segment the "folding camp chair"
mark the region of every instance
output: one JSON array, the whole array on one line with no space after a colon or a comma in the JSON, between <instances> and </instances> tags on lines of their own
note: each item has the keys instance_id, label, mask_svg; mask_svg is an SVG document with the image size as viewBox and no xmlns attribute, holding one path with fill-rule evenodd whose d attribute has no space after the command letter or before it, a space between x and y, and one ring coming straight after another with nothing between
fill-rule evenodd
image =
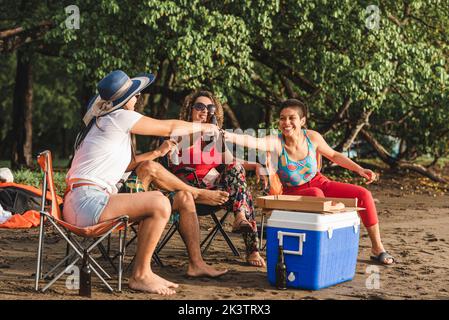
<instances>
[{"instance_id":1,"label":"folding camp chair","mask_svg":"<svg viewBox=\"0 0 449 320\"><path fill-rule=\"evenodd\" d=\"M42 201L40 215L40 220L39 243L37 255L37 263L35 283L35 290L39 291L39 281L42 279L47 280L50 275L73 258L73 261L69 264L49 282L42 288L42 292L46 291L54 283L65 273L70 271L75 264L86 254L92 270L106 286L111 292L114 291L102 275L111 280L111 277L98 263L92 256L93 249L100 245L103 240L115 230L121 230L119 238L118 286L118 291L121 291L122 278L122 268L125 251L125 245L128 222L128 216L123 216L88 227L82 228L72 225L62 220L61 212L56 199L56 194L53 176L53 172L51 152L47 150L39 154L37 160L39 165L43 171L42 192ZM43 276L43 255L45 231L45 223L49 222L62 237L73 251L71 253L67 249L66 256L47 273ZM46 211L45 200L45 196L47 189L51 196L50 212ZM80 243L75 236L81 237L83 239Z\"/></svg>"},{"instance_id":2,"label":"folding camp chair","mask_svg":"<svg viewBox=\"0 0 449 320\"><path fill-rule=\"evenodd\" d=\"M220 232L231 250L235 256L240 256L239 252L232 241L229 236L223 228L223 224L230 214L230 211L226 211L223 216L219 219L216 213L224 208L221 206L213 206L201 204L196 204L196 211L198 216L205 216L210 215L213 220L215 225L200 245L203 255L207 251L215 237ZM172 237L179 229L179 221L175 219L172 224L161 241L156 249L156 253L158 253L164 248L167 243ZM186 175L193 174L195 181L195 185L198 186L200 185L198 177L194 168L186 167L180 169L175 172L177 174L184 174Z\"/></svg>"}]
</instances>

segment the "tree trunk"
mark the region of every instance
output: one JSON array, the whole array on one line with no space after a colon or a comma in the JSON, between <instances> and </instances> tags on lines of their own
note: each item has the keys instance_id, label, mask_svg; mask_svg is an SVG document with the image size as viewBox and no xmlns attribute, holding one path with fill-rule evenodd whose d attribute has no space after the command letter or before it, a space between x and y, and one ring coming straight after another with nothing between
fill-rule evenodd
<instances>
[{"instance_id":1,"label":"tree trunk","mask_svg":"<svg viewBox=\"0 0 449 320\"><path fill-rule=\"evenodd\" d=\"M374 110L365 110L361 115L357 121L352 127L350 132L346 139L339 144L336 149L341 152L343 151L347 151L351 146L354 141L362 128L366 125L369 124L369 118L373 111Z\"/></svg>"},{"instance_id":2,"label":"tree trunk","mask_svg":"<svg viewBox=\"0 0 449 320\"><path fill-rule=\"evenodd\" d=\"M80 107L79 112L81 119L83 118L87 110L87 107L90 100L94 95L91 88L87 85L87 79L82 79L80 86L78 88L78 93L77 91L79 102L80 100Z\"/></svg>"},{"instance_id":3,"label":"tree trunk","mask_svg":"<svg viewBox=\"0 0 449 320\"><path fill-rule=\"evenodd\" d=\"M232 126L234 129L239 128L241 128L240 124L234 112L230 106L226 103L222 104L222 105L224 112L230 121Z\"/></svg>"},{"instance_id":4,"label":"tree trunk","mask_svg":"<svg viewBox=\"0 0 449 320\"><path fill-rule=\"evenodd\" d=\"M168 108L170 103L170 96L165 93L161 91L159 101L157 99L153 100L153 105L150 114L152 118L159 119L166 119L167 115ZM172 70L168 60L161 62L159 68L158 74L160 75L158 82L163 88L171 88L174 81L174 73ZM148 145L149 150L153 150L159 146L160 141L160 137L150 137Z\"/></svg>"},{"instance_id":5,"label":"tree trunk","mask_svg":"<svg viewBox=\"0 0 449 320\"><path fill-rule=\"evenodd\" d=\"M160 103L160 106L157 111L158 111L157 116L158 119L166 119L167 115L168 107L169 107L170 99L167 95L162 95ZM170 71L172 70L167 70L167 74L166 79L164 86L170 88L172 85L174 78L174 74Z\"/></svg>"},{"instance_id":6,"label":"tree trunk","mask_svg":"<svg viewBox=\"0 0 449 320\"><path fill-rule=\"evenodd\" d=\"M13 140L11 159L11 165L14 169L22 166L31 167L33 163L32 150L32 105L33 101L32 78L32 67L30 55L22 49L17 51L17 62L13 104L13 125L12 142Z\"/></svg>"},{"instance_id":7,"label":"tree trunk","mask_svg":"<svg viewBox=\"0 0 449 320\"><path fill-rule=\"evenodd\" d=\"M265 129L269 130L273 117L273 115L275 106L274 106L270 104L265 106Z\"/></svg>"},{"instance_id":8,"label":"tree trunk","mask_svg":"<svg viewBox=\"0 0 449 320\"><path fill-rule=\"evenodd\" d=\"M344 101L342 105L334 117L322 132L322 135L325 136L330 132L337 127L339 123L343 120L343 116L344 114L349 108L352 102L352 101L348 96Z\"/></svg>"},{"instance_id":9,"label":"tree trunk","mask_svg":"<svg viewBox=\"0 0 449 320\"><path fill-rule=\"evenodd\" d=\"M287 98L291 99L289 98L297 99L299 98L298 95L293 89L290 83L288 78L282 75L281 74L280 79L282 84L287 93Z\"/></svg>"},{"instance_id":10,"label":"tree trunk","mask_svg":"<svg viewBox=\"0 0 449 320\"><path fill-rule=\"evenodd\" d=\"M360 131L360 133L365 140L372 146L381 159L393 169L399 170L404 169L413 171L425 176L429 178L434 181L444 183L449 183L446 179L437 174L421 165L416 164L406 161L399 161L391 156L389 153L369 132L362 128Z\"/></svg>"}]
</instances>

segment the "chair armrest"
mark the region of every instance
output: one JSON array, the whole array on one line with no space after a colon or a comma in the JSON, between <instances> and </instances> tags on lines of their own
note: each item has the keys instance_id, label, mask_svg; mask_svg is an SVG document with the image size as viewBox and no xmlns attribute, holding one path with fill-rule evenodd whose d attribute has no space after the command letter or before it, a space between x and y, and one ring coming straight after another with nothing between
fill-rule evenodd
<instances>
[{"instance_id":1,"label":"chair armrest","mask_svg":"<svg viewBox=\"0 0 449 320\"><path fill-rule=\"evenodd\" d=\"M175 171L174 170L175 175L177 174L181 174L188 175L193 174L195 180L195 184L198 188L200 186L200 182L198 177L196 173L196 169L191 167L184 167L180 168Z\"/></svg>"},{"instance_id":2,"label":"chair armrest","mask_svg":"<svg viewBox=\"0 0 449 320\"><path fill-rule=\"evenodd\" d=\"M197 171L193 168L189 167L183 167L178 169L173 173L178 174L178 173L185 174L189 174L194 173Z\"/></svg>"}]
</instances>

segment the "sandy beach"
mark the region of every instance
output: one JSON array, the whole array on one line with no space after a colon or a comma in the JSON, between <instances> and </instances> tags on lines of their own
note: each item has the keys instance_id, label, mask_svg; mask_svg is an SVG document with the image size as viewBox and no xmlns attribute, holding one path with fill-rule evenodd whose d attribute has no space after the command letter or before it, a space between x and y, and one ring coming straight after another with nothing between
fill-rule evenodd
<instances>
[{"instance_id":1,"label":"sandy beach","mask_svg":"<svg viewBox=\"0 0 449 320\"><path fill-rule=\"evenodd\" d=\"M218 267L228 268L230 272L219 280L207 279L188 279L184 276L187 266L187 257L184 245L177 234L160 254L165 266L153 268L156 272L170 280L181 284L176 295L169 297L162 297L152 294L134 292L127 287L128 271L124 276L123 293L109 293L95 276L92 299L210 299L214 300L239 299L274 299L278 300L303 299L449 299L449 193L441 185L437 187L426 178L410 175L408 177L386 176L377 184L368 187L376 199L384 245L397 258L397 264L388 267L380 266L369 260L370 248L366 231L362 228L356 274L352 281L317 291L293 290L279 291L269 285L265 269L252 267L245 264L243 258L233 257L221 235L217 237L205 257L207 262ZM0 299L80 299L76 290L68 290L65 285L66 275L45 293L34 292L34 278L38 232L36 228L28 230L0 230ZM58 260L65 252L65 243L56 236L50 236L45 254L50 263ZM380 281L380 288L368 289L366 283L370 274L366 271L373 270L371 266L378 266ZM244 253L243 241L237 233L230 235L242 254ZM203 238L207 233L207 229L211 226L208 216L200 220ZM125 261L130 262L135 248L131 246ZM229 219L225 227L230 230L233 219Z\"/></svg>"}]
</instances>

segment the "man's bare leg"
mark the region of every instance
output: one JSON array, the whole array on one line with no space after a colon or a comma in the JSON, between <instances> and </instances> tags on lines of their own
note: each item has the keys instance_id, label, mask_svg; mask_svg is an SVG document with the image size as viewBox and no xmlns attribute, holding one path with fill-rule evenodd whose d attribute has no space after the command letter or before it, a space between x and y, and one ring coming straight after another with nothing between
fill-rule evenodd
<instances>
[{"instance_id":1,"label":"man's bare leg","mask_svg":"<svg viewBox=\"0 0 449 320\"><path fill-rule=\"evenodd\" d=\"M136 172L146 191L150 183L154 183L158 188L169 191L186 191L191 193L196 203L212 205L220 205L228 201L229 194L227 192L219 190L209 190L196 188L185 183L158 163L153 161L145 161L137 165Z\"/></svg>"},{"instance_id":2,"label":"man's bare leg","mask_svg":"<svg viewBox=\"0 0 449 320\"><path fill-rule=\"evenodd\" d=\"M198 219L196 212L193 196L188 192L184 191L178 191L174 198L173 209L179 212L180 216L179 227L179 231L188 251L189 257L189 264L187 272L187 275L193 277L218 277L226 273L228 270L218 270L206 264L202 257L200 247L200 233Z\"/></svg>"}]
</instances>

